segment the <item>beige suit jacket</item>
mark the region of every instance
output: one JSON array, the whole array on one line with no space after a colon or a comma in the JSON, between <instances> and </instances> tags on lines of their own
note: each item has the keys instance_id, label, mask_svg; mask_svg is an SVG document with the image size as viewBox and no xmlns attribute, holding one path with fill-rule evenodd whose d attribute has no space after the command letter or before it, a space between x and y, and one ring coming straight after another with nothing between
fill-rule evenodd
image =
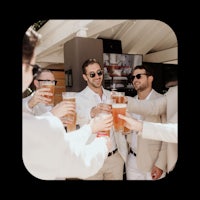
<instances>
[{"instance_id":1,"label":"beige suit jacket","mask_svg":"<svg viewBox=\"0 0 200 200\"><path fill-rule=\"evenodd\" d=\"M137 140L137 155L136 157L137 161L137 165L139 169L145 172L147 172L151 171L152 167L155 165L164 171L166 171L167 163L167 143L161 141L149 139L146 139L138 135ZM167 120L165 115L147 115L146 113L142 113L142 117L145 121L158 122L160 123ZM155 99L161 97L162 97L162 95L154 90L152 90L152 92L148 100L144 100L147 101L151 99ZM133 100L128 100L128 112L134 112L134 110L130 109L132 104L134 104ZM130 143L132 134L131 134L127 136L128 143ZM137 96L133 97L137 99Z\"/></svg>"},{"instance_id":2,"label":"beige suit jacket","mask_svg":"<svg viewBox=\"0 0 200 200\"><path fill-rule=\"evenodd\" d=\"M176 123L177 125L178 119L178 113L177 115L178 107L178 86L174 86L174 87L169 88L168 92L162 97L154 100L147 100L149 101L141 100L137 100L132 98L128 98L128 101L132 101L133 102L128 104L128 110L135 113L143 115L155 115L162 114L166 113L167 119L167 123ZM177 161L178 155L178 144L176 143L167 143L167 172L169 172L173 170Z\"/></svg>"}]
</instances>

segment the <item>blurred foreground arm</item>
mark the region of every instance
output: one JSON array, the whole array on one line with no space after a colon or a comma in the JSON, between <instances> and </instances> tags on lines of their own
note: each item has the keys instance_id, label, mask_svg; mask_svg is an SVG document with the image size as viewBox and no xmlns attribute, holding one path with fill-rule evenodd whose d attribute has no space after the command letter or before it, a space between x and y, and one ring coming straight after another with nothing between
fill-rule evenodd
<instances>
[{"instance_id":1,"label":"blurred foreground arm","mask_svg":"<svg viewBox=\"0 0 200 200\"><path fill-rule=\"evenodd\" d=\"M129 117L121 115L118 117L125 120L125 126L130 129L135 131L139 133L137 134L140 135L144 138L149 139L158 140L166 142L177 143L178 138L177 129L177 123L169 123L165 124L161 123L157 123L142 121Z\"/></svg>"}]
</instances>

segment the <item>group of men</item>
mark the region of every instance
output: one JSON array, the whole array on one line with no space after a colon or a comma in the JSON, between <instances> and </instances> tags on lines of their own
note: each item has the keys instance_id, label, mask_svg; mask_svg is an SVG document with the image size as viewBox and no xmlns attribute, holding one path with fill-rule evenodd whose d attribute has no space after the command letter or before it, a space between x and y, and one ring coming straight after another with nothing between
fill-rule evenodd
<instances>
[{"instance_id":1,"label":"group of men","mask_svg":"<svg viewBox=\"0 0 200 200\"><path fill-rule=\"evenodd\" d=\"M168 103L167 93L162 95L155 91L152 87L154 76L152 69L143 64L135 67L132 72L132 84L137 93L136 97L128 97L128 116L119 116L125 120L127 126L133 131L127 135L115 132L112 125L110 130L109 147L109 151L104 157L99 160L96 157L96 162L101 162L95 172L83 176L78 173L76 175L76 170L70 175L64 178L77 178L87 180L124 180L124 172L127 180L156 180L165 177L167 173L173 170L177 160L177 141L169 140L164 136L159 138L155 135L166 135L164 131L169 130L167 126L173 124L174 129L168 132L175 132L177 135L177 89L172 93L176 96ZM83 79L87 82L86 88L76 94L77 115L81 118L80 126L83 127L92 121L104 107L98 106L104 104L111 95L111 91L107 90L102 86L103 80L103 68L95 58L90 58L83 63L82 68ZM35 116L41 116L48 112L59 113L63 111L62 102L54 107L52 106L47 106L48 99L43 96L47 91L39 85L41 81L52 81L56 82L54 75L50 70L42 69L35 77L33 81L36 89L31 95L23 99L23 112L31 114ZM96 134L90 134L85 140L84 145L90 145L95 149L94 141L97 140ZM67 112L73 112L75 108L73 105L68 105ZM63 114L58 115L61 122ZM152 133L153 136L145 134L147 132ZM82 159L88 157L89 155L85 154ZM161 129L157 129L158 125L162 125ZM78 145L82 145L80 141L76 141ZM61 177L65 176L65 173L60 173ZM73 136L73 132L67 134ZM173 88L177 88L177 85L173 86ZM45 179L43 175L39 174ZM76 161L73 166L75 167ZM166 127L162 127L166 124ZM56 168L59 170L59 166Z\"/></svg>"}]
</instances>

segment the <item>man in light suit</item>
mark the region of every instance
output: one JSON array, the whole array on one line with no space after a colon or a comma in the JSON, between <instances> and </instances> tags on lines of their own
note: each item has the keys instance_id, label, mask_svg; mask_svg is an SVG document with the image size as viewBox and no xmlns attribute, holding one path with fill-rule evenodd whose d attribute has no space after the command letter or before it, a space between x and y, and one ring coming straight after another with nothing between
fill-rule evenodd
<instances>
[{"instance_id":1,"label":"man in light suit","mask_svg":"<svg viewBox=\"0 0 200 200\"><path fill-rule=\"evenodd\" d=\"M103 73L102 69L99 63L96 59L89 59L84 62L82 66L83 76L84 80L87 82L87 86L85 89L78 93L76 97L77 113L79 119L83 119L78 123L81 125L86 123L92 118L96 116L101 110L105 108L105 106L102 106L111 95L110 91L105 89L102 87ZM110 137L112 145L111 151L109 153L107 158L104 163L102 167L95 175L88 178L87 180L123 180L123 173L124 165L126 161L128 153L127 142L124 135L114 132L112 127L110 133ZM89 144L96 137L93 135L88 142Z\"/></svg>"},{"instance_id":2,"label":"man in light suit","mask_svg":"<svg viewBox=\"0 0 200 200\"><path fill-rule=\"evenodd\" d=\"M139 114L144 115L144 114L151 115L166 114L167 118L167 124L153 123L148 122L144 121L143 122L135 120L127 121L131 118L127 117L119 116L126 121L128 126L127 127L133 130L138 131L138 136L140 137L152 139L157 140L161 140L167 142L167 171L168 173L173 170L176 164L178 156L178 141L177 135L178 135L177 131L178 113L178 88L177 83L178 85L177 76L175 75L169 78L172 80L168 80L168 85L169 89L168 90L163 97L153 100L146 101L142 100L139 101L132 98L128 98L129 104L129 108L128 106L129 111Z\"/></svg>"},{"instance_id":3,"label":"man in light suit","mask_svg":"<svg viewBox=\"0 0 200 200\"><path fill-rule=\"evenodd\" d=\"M126 170L127 180L154 180L159 179L165 177L166 173L167 158L166 156L167 144L164 142L156 140L152 140L139 137L134 132L126 136L130 147L130 152L128 156L128 162L127 160ZM135 67L132 73L132 82L134 87L138 94L133 99L142 99L146 101L158 98L162 96L161 94L152 89L153 75L153 70L146 65L141 65ZM142 119L147 121L156 122L162 122L166 120L166 116L156 115L148 115L147 113L143 113L143 115L138 115L136 116L134 111L134 115L139 119ZM129 109L130 105L132 104L132 100L128 100L128 113L132 113L133 111Z\"/></svg>"}]
</instances>

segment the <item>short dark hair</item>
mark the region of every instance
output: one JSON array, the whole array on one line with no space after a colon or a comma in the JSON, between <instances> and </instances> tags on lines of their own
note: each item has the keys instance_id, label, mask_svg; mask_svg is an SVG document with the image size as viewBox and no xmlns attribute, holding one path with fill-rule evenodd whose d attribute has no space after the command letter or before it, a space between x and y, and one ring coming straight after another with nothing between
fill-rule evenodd
<instances>
[{"instance_id":1,"label":"short dark hair","mask_svg":"<svg viewBox=\"0 0 200 200\"><path fill-rule=\"evenodd\" d=\"M147 75L150 76L154 76L154 72L152 68L153 67L151 67L146 64L141 64L143 65L138 65L134 68L132 72L133 72L137 69L144 69L145 70Z\"/></svg>"},{"instance_id":2,"label":"short dark hair","mask_svg":"<svg viewBox=\"0 0 200 200\"><path fill-rule=\"evenodd\" d=\"M33 57L35 48L38 45L39 41L40 37L41 39L41 35L39 34L30 27L26 32L23 38L22 45L22 62L25 63L30 64L30 62Z\"/></svg>"},{"instance_id":3,"label":"short dark hair","mask_svg":"<svg viewBox=\"0 0 200 200\"><path fill-rule=\"evenodd\" d=\"M88 59L85 61L84 62L82 65L82 73L85 74L86 74L86 67L90 65L90 64L94 64L95 63L99 64L100 68L101 67L100 63L94 58L89 58L91 59Z\"/></svg>"}]
</instances>

